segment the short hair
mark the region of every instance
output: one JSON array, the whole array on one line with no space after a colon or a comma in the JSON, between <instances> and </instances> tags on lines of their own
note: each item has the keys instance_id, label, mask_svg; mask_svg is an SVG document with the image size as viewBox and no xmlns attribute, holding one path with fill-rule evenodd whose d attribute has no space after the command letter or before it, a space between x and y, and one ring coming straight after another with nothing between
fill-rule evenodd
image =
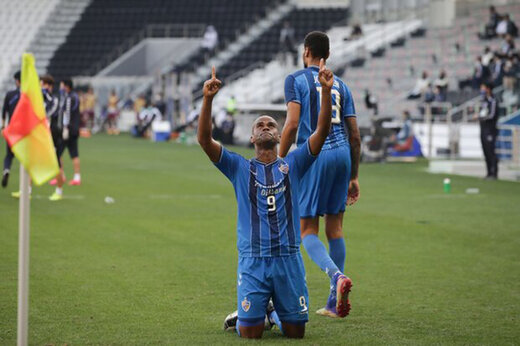
<instances>
[{"instance_id":1,"label":"short hair","mask_svg":"<svg viewBox=\"0 0 520 346\"><path fill-rule=\"evenodd\" d=\"M63 79L61 82L66 86L72 90L73 88L73 84L72 80L67 78L68 79Z\"/></svg>"},{"instance_id":2,"label":"short hair","mask_svg":"<svg viewBox=\"0 0 520 346\"><path fill-rule=\"evenodd\" d=\"M54 82L54 78L51 75L47 74L45 75L44 75L40 78L42 82L49 85L54 86L55 80Z\"/></svg>"},{"instance_id":3,"label":"short hair","mask_svg":"<svg viewBox=\"0 0 520 346\"><path fill-rule=\"evenodd\" d=\"M314 31L307 34L304 40L304 47L309 49L311 54L315 58L322 58L326 59L328 57L330 48L329 39L325 33L317 31Z\"/></svg>"},{"instance_id":4,"label":"short hair","mask_svg":"<svg viewBox=\"0 0 520 346\"><path fill-rule=\"evenodd\" d=\"M483 82L480 84L491 90L493 90L494 86L492 82L488 81L484 81L486 82Z\"/></svg>"},{"instance_id":5,"label":"short hair","mask_svg":"<svg viewBox=\"0 0 520 346\"><path fill-rule=\"evenodd\" d=\"M21 77L21 73L19 70L15 72L13 76L14 79L19 82Z\"/></svg>"}]
</instances>

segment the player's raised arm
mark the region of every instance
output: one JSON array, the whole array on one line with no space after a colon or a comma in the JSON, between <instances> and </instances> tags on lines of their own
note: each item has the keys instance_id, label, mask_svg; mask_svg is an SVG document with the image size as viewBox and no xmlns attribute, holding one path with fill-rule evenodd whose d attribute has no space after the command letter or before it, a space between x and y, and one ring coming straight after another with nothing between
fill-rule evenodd
<instances>
[{"instance_id":1,"label":"player's raised arm","mask_svg":"<svg viewBox=\"0 0 520 346\"><path fill-rule=\"evenodd\" d=\"M285 157L288 153L291 146L295 141L299 123L301 107L300 103L294 102L289 102L287 105L287 112L285 124L282 131L280 144L279 149L279 157Z\"/></svg>"},{"instance_id":2,"label":"player's raised arm","mask_svg":"<svg viewBox=\"0 0 520 346\"><path fill-rule=\"evenodd\" d=\"M321 107L316 130L309 139L309 146L312 155L318 155L330 131L332 115L332 104L331 91L334 81L334 77L332 71L326 68L324 59L321 59L320 62L318 78L322 88L321 99Z\"/></svg>"},{"instance_id":3,"label":"player's raised arm","mask_svg":"<svg viewBox=\"0 0 520 346\"><path fill-rule=\"evenodd\" d=\"M203 90L203 101L199 118L198 123L197 138L200 145L212 162L219 162L221 151L222 150L221 145L212 138L212 104L213 98L217 93L222 85L221 81L216 78L216 74L215 67L212 67L212 77L204 83Z\"/></svg>"}]
</instances>

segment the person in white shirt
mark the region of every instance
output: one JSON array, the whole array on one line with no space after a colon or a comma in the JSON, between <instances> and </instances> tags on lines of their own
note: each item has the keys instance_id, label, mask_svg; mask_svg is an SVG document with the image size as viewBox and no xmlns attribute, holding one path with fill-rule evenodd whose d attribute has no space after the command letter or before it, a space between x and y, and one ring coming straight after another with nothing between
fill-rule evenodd
<instances>
[{"instance_id":1,"label":"person in white shirt","mask_svg":"<svg viewBox=\"0 0 520 346\"><path fill-rule=\"evenodd\" d=\"M209 25L206 29L203 38L202 43L202 47L204 51L205 58L206 60L210 57L208 56L213 53L218 43L218 33L213 25Z\"/></svg>"},{"instance_id":2,"label":"person in white shirt","mask_svg":"<svg viewBox=\"0 0 520 346\"><path fill-rule=\"evenodd\" d=\"M407 98L410 99L417 99L421 97L425 92L428 88L428 86L430 82L429 77L427 71L423 71L421 77L417 80L415 85L413 89L409 94Z\"/></svg>"}]
</instances>

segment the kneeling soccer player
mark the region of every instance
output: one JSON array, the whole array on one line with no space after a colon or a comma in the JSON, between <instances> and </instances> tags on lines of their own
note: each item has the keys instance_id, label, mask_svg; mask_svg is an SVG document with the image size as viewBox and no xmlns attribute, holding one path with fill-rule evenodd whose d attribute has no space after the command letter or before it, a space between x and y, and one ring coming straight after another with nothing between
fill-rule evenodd
<instances>
[{"instance_id":1,"label":"kneeling soccer player","mask_svg":"<svg viewBox=\"0 0 520 346\"><path fill-rule=\"evenodd\" d=\"M305 272L299 248L301 242L299 225L298 196L300 181L318 155L330 130L332 109L331 90L333 83L333 73L325 67L323 59L320 64L318 77L323 89L318 124L315 131L309 138L306 143L282 159L277 156L277 146L280 140L278 125L274 119L268 116L261 116L255 120L252 130L251 141L255 148L255 158L248 160L237 154L228 151L212 138L211 108L213 99L222 84L216 77L214 67L212 71L212 78L204 83L203 92L204 97L198 127L198 140L201 146L210 159L216 166L233 184L238 204L237 243L239 254L237 296L238 311L236 329L241 337L250 338L261 338L264 328L264 320L269 301L273 300L275 310L270 313L271 319L277 323L285 336L293 338L303 338L305 331L305 324L308 320L308 294L305 279Z\"/></svg>"}]
</instances>

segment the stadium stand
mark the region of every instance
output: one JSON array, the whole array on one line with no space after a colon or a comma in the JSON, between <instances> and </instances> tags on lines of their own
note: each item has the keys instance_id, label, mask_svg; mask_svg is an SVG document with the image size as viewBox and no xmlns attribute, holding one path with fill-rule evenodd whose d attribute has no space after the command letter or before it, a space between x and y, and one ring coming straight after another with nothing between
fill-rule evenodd
<instances>
[{"instance_id":1,"label":"stadium stand","mask_svg":"<svg viewBox=\"0 0 520 346\"><path fill-rule=\"evenodd\" d=\"M143 1L137 0L122 1L114 0L93 0L73 29L65 42L58 50L52 59L48 71L57 77L64 76L93 75L104 67L97 64L101 59L147 26L155 24L211 24L216 27L219 37L219 49L234 40L245 29L248 24L265 15L268 7L273 4L274 0L248 2L239 0L229 0L216 2L209 0L194 0L190 2L190 6L185 6L185 1L178 0L174 1L158 0Z\"/></svg>"},{"instance_id":2,"label":"stadium stand","mask_svg":"<svg viewBox=\"0 0 520 346\"><path fill-rule=\"evenodd\" d=\"M2 33L2 38L0 41L0 92L4 93L7 88L12 87L12 75L15 70L19 69L21 54L28 49L32 41L40 30L41 26L43 25L59 2L58 0L21 0L17 1L8 1L2 2L2 11L0 11L0 30Z\"/></svg>"},{"instance_id":3,"label":"stadium stand","mask_svg":"<svg viewBox=\"0 0 520 346\"><path fill-rule=\"evenodd\" d=\"M269 62L276 58L280 52L279 38L283 23L288 22L294 30L294 36L296 43L300 43L308 32L314 30L326 31L334 24L345 21L348 15L348 8L344 7L330 7L314 9L293 7L293 9L271 26L268 30L251 42L236 55L227 61L218 68L219 74L219 78L224 79L229 82L241 76L241 70L247 69L260 64ZM202 85L203 79L194 88L196 96Z\"/></svg>"},{"instance_id":4,"label":"stadium stand","mask_svg":"<svg viewBox=\"0 0 520 346\"><path fill-rule=\"evenodd\" d=\"M350 34L350 28L346 26L336 26L327 32L331 41L331 57L327 64L336 71L343 70L348 63L357 57L361 50L375 51L421 28L422 24L420 20L401 21L384 24L373 24L365 26L365 33L363 37L355 41L344 42L344 38ZM288 74L295 70L295 66L284 66L278 59L274 59L269 62L252 70L252 72L236 80L231 79L226 80L226 84L217 97L216 104L221 103L234 94L239 103L283 103L283 87L284 79L279 77ZM300 43L304 37L300 37Z\"/></svg>"}]
</instances>

